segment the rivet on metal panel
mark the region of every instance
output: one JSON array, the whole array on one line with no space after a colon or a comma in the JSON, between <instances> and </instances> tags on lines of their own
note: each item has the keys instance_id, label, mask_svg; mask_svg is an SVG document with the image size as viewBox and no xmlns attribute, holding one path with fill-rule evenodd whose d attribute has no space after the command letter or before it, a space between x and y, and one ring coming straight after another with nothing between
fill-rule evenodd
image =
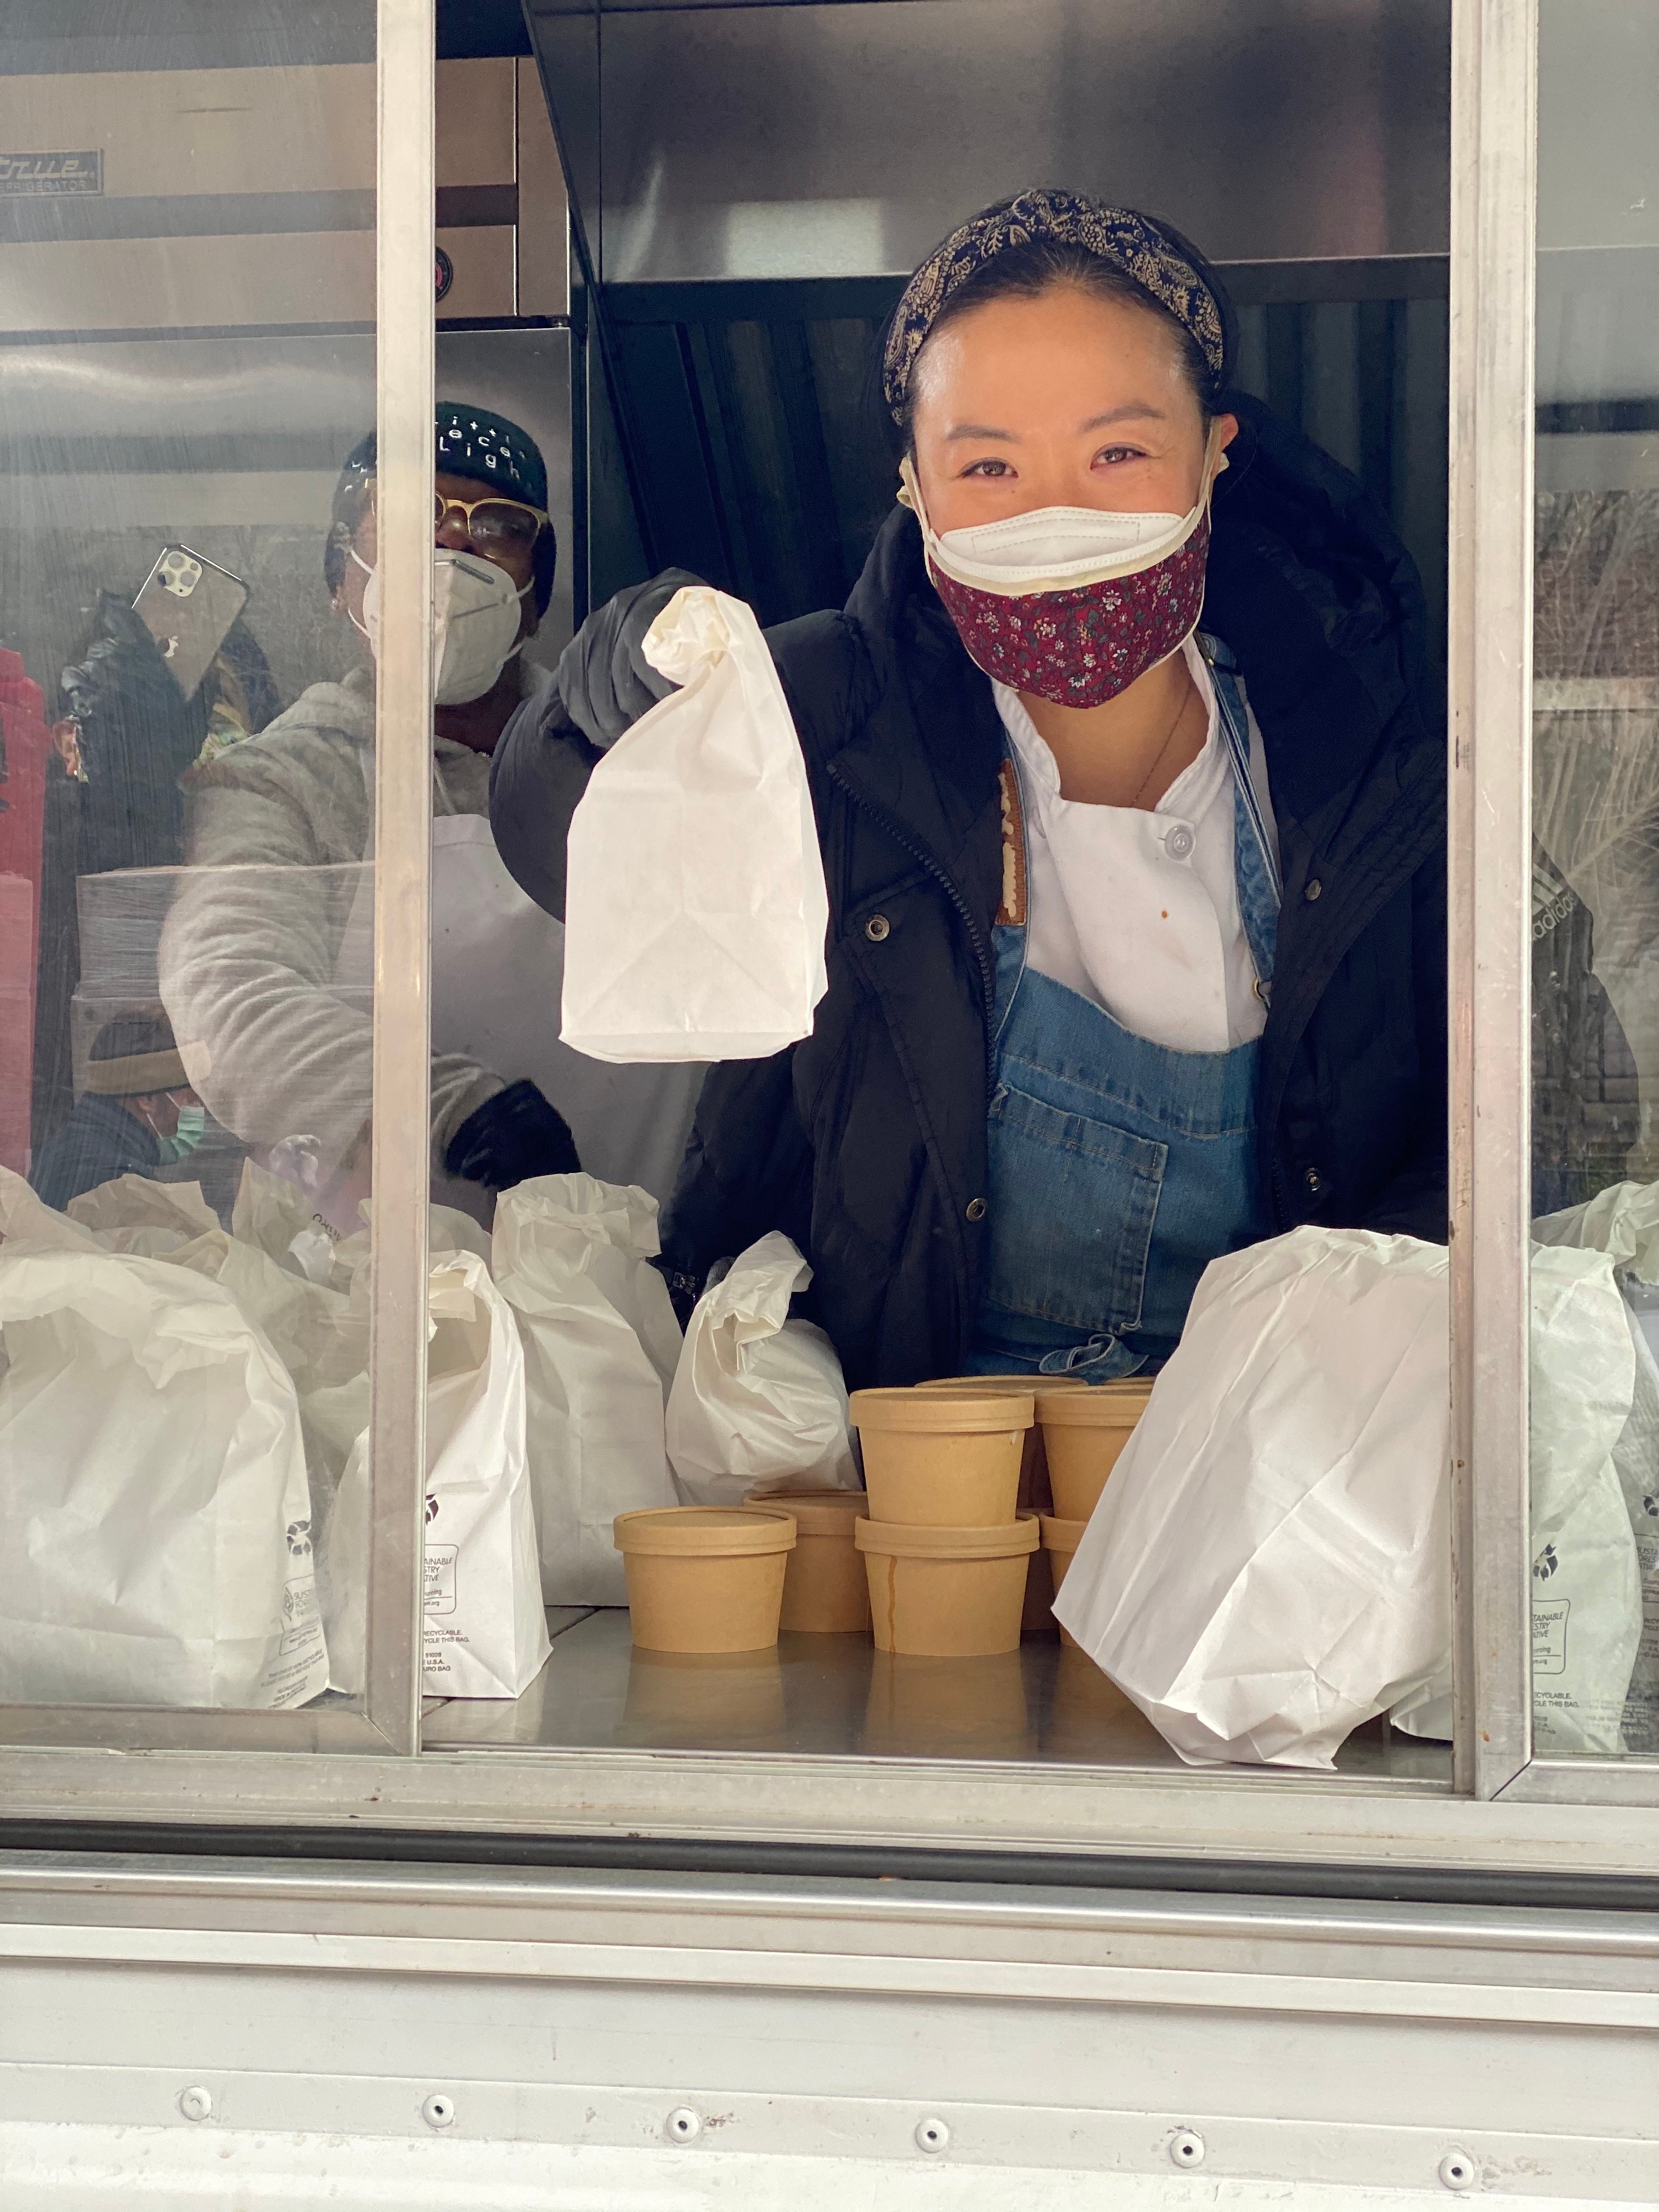
<instances>
[{"instance_id":1,"label":"rivet on metal panel","mask_svg":"<svg viewBox=\"0 0 1659 2212\"><path fill-rule=\"evenodd\" d=\"M919 2148L926 2153L935 2154L942 2153L949 2148L951 2130L944 2121L936 2118L930 2118L919 2122L914 2136Z\"/></svg>"},{"instance_id":2,"label":"rivet on metal panel","mask_svg":"<svg viewBox=\"0 0 1659 2212\"><path fill-rule=\"evenodd\" d=\"M193 2122L205 2121L212 2116L213 2102L210 2090L202 2085L185 2087L180 2094L178 2101L179 2110L184 2118Z\"/></svg>"},{"instance_id":3,"label":"rivet on metal panel","mask_svg":"<svg viewBox=\"0 0 1659 2212\"><path fill-rule=\"evenodd\" d=\"M453 2098L442 2093L435 2093L426 2098L422 2106L422 2117L428 2125L435 2130L447 2129L456 2118L456 2106Z\"/></svg>"},{"instance_id":4,"label":"rivet on metal panel","mask_svg":"<svg viewBox=\"0 0 1659 2212\"><path fill-rule=\"evenodd\" d=\"M1183 2129L1176 2132L1170 2141L1169 2154L1172 2163L1181 2168L1194 2168L1202 2164L1206 2156L1206 2145L1202 2136L1193 2130Z\"/></svg>"},{"instance_id":5,"label":"rivet on metal panel","mask_svg":"<svg viewBox=\"0 0 1659 2212\"><path fill-rule=\"evenodd\" d=\"M680 2106L668 2115L665 2125L665 2132L671 2140L681 2143L690 2143L701 2134L702 2124L700 2115L691 2108Z\"/></svg>"},{"instance_id":6,"label":"rivet on metal panel","mask_svg":"<svg viewBox=\"0 0 1659 2212\"><path fill-rule=\"evenodd\" d=\"M1441 2160L1438 2168L1438 2178L1444 2187L1455 2191L1464 2191L1474 2187L1479 2179L1479 2166L1469 2153L1454 2149Z\"/></svg>"}]
</instances>

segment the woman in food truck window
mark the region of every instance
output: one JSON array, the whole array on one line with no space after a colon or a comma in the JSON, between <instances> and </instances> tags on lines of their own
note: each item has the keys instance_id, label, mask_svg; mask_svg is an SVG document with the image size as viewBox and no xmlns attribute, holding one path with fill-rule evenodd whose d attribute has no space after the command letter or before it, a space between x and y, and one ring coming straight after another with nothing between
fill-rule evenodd
<instances>
[{"instance_id":1,"label":"woman in food truck window","mask_svg":"<svg viewBox=\"0 0 1659 2212\"><path fill-rule=\"evenodd\" d=\"M810 772L831 904L828 989L811 1037L772 1060L723 1066L709 1078L668 1229L670 1260L693 1279L770 1228L787 1231L811 1260L814 1303L855 1385L961 1371L1064 1371L1104 1382L1163 1362L1211 1258L1304 1221L1445 1235L1444 759L1425 670L1423 592L1410 559L1362 487L1320 451L1231 387L1235 325L1224 290L1200 254L1164 223L1061 192L1030 191L966 222L915 273L885 338L884 392L902 438L899 498L848 605L769 634ZM665 579L604 609L566 655L556 708L497 759L494 813L505 858L537 896L562 895L546 860L562 748L615 738L641 685L637 640L669 587Z\"/></svg>"}]
</instances>

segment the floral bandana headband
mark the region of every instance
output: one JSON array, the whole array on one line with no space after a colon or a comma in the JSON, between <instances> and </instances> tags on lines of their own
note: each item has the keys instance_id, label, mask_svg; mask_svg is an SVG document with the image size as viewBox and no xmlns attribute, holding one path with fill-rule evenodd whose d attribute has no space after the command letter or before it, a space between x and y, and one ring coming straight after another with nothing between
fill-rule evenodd
<instances>
[{"instance_id":1,"label":"floral bandana headband","mask_svg":"<svg viewBox=\"0 0 1659 2212\"><path fill-rule=\"evenodd\" d=\"M1121 270L1189 332L1218 382L1225 375L1227 341L1221 307L1206 282L1158 224L1133 210L1108 207L1074 194L1035 189L972 217L950 235L915 271L895 312L885 344L883 368L884 398L896 419L902 422L914 365L941 310L953 295L988 262L1011 249L1037 243L1078 246Z\"/></svg>"}]
</instances>

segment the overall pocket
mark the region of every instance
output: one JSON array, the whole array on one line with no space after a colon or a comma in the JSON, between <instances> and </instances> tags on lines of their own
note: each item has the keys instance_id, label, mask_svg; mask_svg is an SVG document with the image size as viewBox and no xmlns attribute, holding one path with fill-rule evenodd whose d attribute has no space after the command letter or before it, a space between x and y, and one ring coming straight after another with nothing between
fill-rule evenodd
<instances>
[{"instance_id":1,"label":"overall pocket","mask_svg":"<svg viewBox=\"0 0 1659 2212\"><path fill-rule=\"evenodd\" d=\"M981 1296L988 1304L1009 1313L1078 1329L1082 1334L1130 1333L1140 1325L1148 1258L1168 1153L1165 1144L1137 1137L1106 1121L1058 1109L1006 1083L996 1089L989 1112L991 1251Z\"/></svg>"}]
</instances>

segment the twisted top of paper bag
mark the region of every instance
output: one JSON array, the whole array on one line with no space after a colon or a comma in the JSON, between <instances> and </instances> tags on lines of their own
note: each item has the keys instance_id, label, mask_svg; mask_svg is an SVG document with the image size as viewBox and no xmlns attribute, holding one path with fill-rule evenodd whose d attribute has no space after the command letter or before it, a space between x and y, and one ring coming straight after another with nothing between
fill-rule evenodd
<instances>
[{"instance_id":1,"label":"twisted top of paper bag","mask_svg":"<svg viewBox=\"0 0 1659 2212\"><path fill-rule=\"evenodd\" d=\"M752 630L758 641L758 626L751 610L743 602L706 585L682 586L658 615L641 643L643 655L651 666L676 684L684 685L699 669L713 665L732 650L744 629Z\"/></svg>"}]
</instances>

